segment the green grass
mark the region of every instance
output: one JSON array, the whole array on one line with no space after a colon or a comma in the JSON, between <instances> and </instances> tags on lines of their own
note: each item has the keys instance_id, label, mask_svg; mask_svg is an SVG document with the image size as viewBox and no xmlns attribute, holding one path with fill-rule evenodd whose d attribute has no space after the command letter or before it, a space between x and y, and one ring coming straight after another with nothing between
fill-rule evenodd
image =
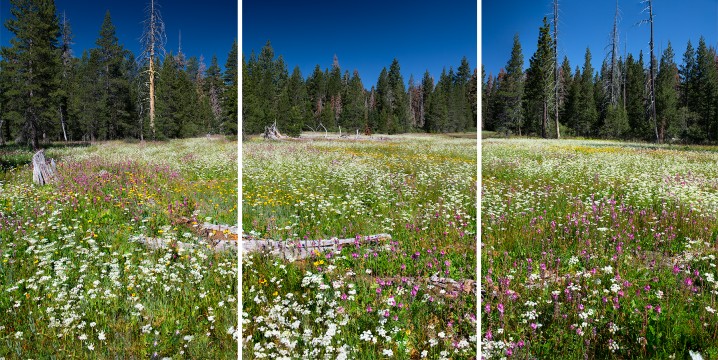
<instances>
[{"instance_id":1,"label":"green grass","mask_svg":"<svg viewBox=\"0 0 718 360\"><path fill-rule=\"evenodd\" d=\"M191 224L179 220L184 216L198 222L235 224L237 217L237 143L223 140L190 139L158 143L133 144L110 142L82 147L51 147L45 157L57 159L58 183L39 187L31 184L31 167L20 162L11 170L6 171L0 185L0 307L5 315L0 320L0 357L57 359L78 358L237 358L237 263L235 254L216 254L197 249L180 254L172 250L153 252L131 240L139 235L194 242L198 241ZM29 159L31 152L16 148L9 159Z\"/></svg>"},{"instance_id":2,"label":"green grass","mask_svg":"<svg viewBox=\"0 0 718 360\"><path fill-rule=\"evenodd\" d=\"M487 358L687 358L689 350L698 351L704 356L715 357L718 346L718 323L716 316L718 285L716 281L718 187L715 149L706 147L682 147L597 141L564 140L560 141L489 139L482 143L482 219L481 272L482 288L487 292L481 307L483 354Z\"/></svg>"},{"instance_id":3,"label":"green grass","mask_svg":"<svg viewBox=\"0 0 718 360\"><path fill-rule=\"evenodd\" d=\"M476 293L443 291L427 282L432 275L463 281L476 279L476 140L431 136L407 135L390 137L381 141L359 141L265 142L257 139L243 144L243 167L242 218L243 230L259 238L293 241L303 239L351 238L362 235L389 233L393 237L390 242L373 245L349 245L337 252L319 253L307 259L292 262L265 254L245 254L242 259L243 301L243 354L248 360L265 356L285 356L291 358L339 358L378 359L390 358L471 359L476 357Z\"/></svg>"}]
</instances>

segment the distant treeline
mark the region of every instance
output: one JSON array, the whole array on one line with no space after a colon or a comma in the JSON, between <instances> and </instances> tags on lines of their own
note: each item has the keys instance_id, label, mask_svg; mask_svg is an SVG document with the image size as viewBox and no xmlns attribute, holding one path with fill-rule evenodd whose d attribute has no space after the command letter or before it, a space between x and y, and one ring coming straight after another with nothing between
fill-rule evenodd
<instances>
[{"instance_id":1,"label":"distant treeline","mask_svg":"<svg viewBox=\"0 0 718 360\"><path fill-rule=\"evenodd\" d=\"M420 83L410 77L407 90L401 73L398 60L394 59L388 70L383 68L375 86L366 89L356 70L352 74L346 69L343 74L336 55L331 69L322 70L318 64L311 75L305 80L297 65L290 76L282 56L275 57L271 44L267 42L258 56L252 51L248 61L243 57L243 100L242 107L243 131L249 134L262 133L265 126L276 123L281 132L296 136L303 130L331 131L360 132L399 133L420 131L427 132L449 132L475 130L477 125L477 72L475 67L473 74L465 56L456 71L451 67L448 73L444 70L435 85L434 79L427 70Z\"/></svg>"},{"instance_id":2,"label":"distant treeline","mask_svg":"<svg viewBox=\"0 0 718 360\"><path fill-rule=\"evenodd\" d=\"M42 141L67 140L82 140L86 141L133 138L153 139L148 120L149 107L148 61L136 61L135 55L121 45L118 41L109 11L105 15L96 43L96 47L83 52L81 58L74 57L71 50L72 38L69 20L58 18L53 0L12 0L12 16L4 25L14 34L9 47L3 47L0 63L0 142L13 141L38 146ZM207 68L203 58L191 57L187 60L182 52L166 54L163 61L155 60L157 72L155 92L156 96L155 139L187 137L209 134L237 134L237 44L235 40L228 55L223 75L215 55Z\"/></svg>"},{"instance_id":3,"label":"distant treeline","mask_svg":"<svg viewBox=\"0 0 718 360\"><path fill-rule=\"evenodd\" d=\"M682 63L677 65L673 48L670 41L656 63L655 94L656 121L652 116L650 89L650 59L644 59L643 51L636 57L629 53L625 58L606 56L599 71L594 71L591 64L591 52L587 47L582 70L577 65L573 72L566 56L558 69L558 83L554 80L552 40L545 19L544 26L540 28L537 52L531 57L529 68L523 72L524 62L518 35L515 36L511 57L496 77L490 75L487 80L482 66L482 129L514 134L556 137L555 120L555 107L557 102L560 136L568 135L598 138L627 139L665 142L678 141L689 143L718 142L718 60L715 47L706 45L705 39L701 36L696 49L688 40ZM559 101L554 101L557 92Z\"/></svg>"}]
</instances>

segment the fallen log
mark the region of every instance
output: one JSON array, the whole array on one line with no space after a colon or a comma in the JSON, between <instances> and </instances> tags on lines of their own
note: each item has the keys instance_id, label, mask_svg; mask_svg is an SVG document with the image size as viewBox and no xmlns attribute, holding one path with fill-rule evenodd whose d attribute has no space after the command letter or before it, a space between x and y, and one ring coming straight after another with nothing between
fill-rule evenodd
<instances>
[{"instance_id":1,"label":"fallen log","mask_svg":"<svg viewBox=\"0 0 718 360\"><path fill-rule=\"evenodd\" d=\"M32 159L33 169L33 182L36 184L41 186L56 181L56 166L54 160L53 160L48 164L45 158L43 148L33 155Z\"/></svg>"},{"instance_id":2,"label":"fallen log","mask_svg":"<svg viewBox=\"0 0 718 360\"><path fill-rule=\"evenodd\" d=\"M194 244L162 238L154 238L141 235L130 237L130 241L138 242L153 250L158 250L170 248L174 248L180 251L185 251L198 248L205 248L215 252L223 252L232 250L237 251L238 246L236 241L220 240L214 243L210 243L205 241L200 241L199 244Z\"/></svg>"},{"instance_id":3,"label":"fallen log","mask_svg":"<svg viewBox=\"0 0 718 360\"><path fill-rule=\"evenodd\" d=\"M172 248L179 250L187 250L200 247L209 249L215 252L238 251L238 243L237 239L238 233L238 226L233 226L205 223L200 226L201 241L197 244L193 244L164 238L154 238L141 235L131 237L130 241L138 242L153 250Z\"/></svg>"},{"instance_id":4,"label":"fallen log","mask_svg":"<svg viewBox=\"0 0 718 360\"><path fill-rule=\"evenodd\" d=\"M243 238L241 251L246 252L263 251L267 251L274 255L279 255L285 259L292 261L306 258L318 251L323 252L331 250L337 252L341 246L348 245L357 245L387 240L391 240L391 235L387 234L381 234L345 239L334 238L323 240L308 240L282 241L255 239L243 233L242 240Z\"/></svg>"}]
</instances>

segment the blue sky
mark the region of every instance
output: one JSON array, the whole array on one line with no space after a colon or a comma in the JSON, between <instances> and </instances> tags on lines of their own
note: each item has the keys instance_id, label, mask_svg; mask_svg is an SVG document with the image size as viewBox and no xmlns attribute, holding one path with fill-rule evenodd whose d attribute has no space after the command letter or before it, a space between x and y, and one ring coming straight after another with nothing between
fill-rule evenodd
<instances>
[{"instance_id":1,"label":"blue sky","mask_svg":"<svg viewBox=\"0 0 718 360\"><path fill-rule=\"evenodd\" d=\"M389 68L394 58L398 59L404 80L408 82L411 73L418 83L427 69L437 82L443 67L458 68L463 56L467 57L472 70L477 67L477 0L441 1L423 0L309 1L286 1L244 0L242 4L242 51L248 59L252 49L258 54L269 39L276 56L282 55L290 73L297 64L306 79L318 63L322 69L331 68L333 57L336 53L343 73L347 69L351 74L356 69L366 89L376 84L380 72L383 67Z\"/></svg>"},{"instance_id":2,"label":"blue sky","mask_svg":"<svg viewBox=\"0 0 718 360\"><path fill-rule=\"evenodd\" d=\"M204 55L207 67L213 55L217 55L219 64L223 69L234 40L238 38L237 0L204 0L200 2L187 0L155 0L159 5L166 27L167 42L166 47L167 52L177 53L179 32L182 31L182 50L187 57ZM77 57L81 57L83 49L94 48L105 13L109 10L120 43L137 55L141 52L139 40L142 33L142 22L145 16L145 9L150 0L127 0L123 1L109 0L55 0L56 8L60 14L64 11L70 23L74 37L73 54ZM3 24L10 16L10 0L0 0L0 18L2 25L0 32L0 45L7 46L12 35Z\"/></svg>"},{"instance_id":3,"label":"blue sky","mask_svg":"<svg viewBox=\"0 0 718 360\"><path fill-rule=\"evenodd\" d=\"M552 0L531 1L507 0L494 0L482 2L482 59L487 76L490 72L495 76L507 63L510 57L514 34L519 33L524 59L524 70L528 67L530 58L536 50L539 28L545 15L552 19ZM559 1L559 48L560 62L566 55L572 68L583 67L585 50L589 46L592 56L592 66L598 70L606 55L615 12L615 1ZM660 56L670 40L675 54L675 61L680 64L689 39L696 49L700 35L704 36L708 45L718 46L718 0L692 0L686 1L658 0L653 2L654 14L654 29L656 57L660 61ZM649 25L635 25L642 19L647 18L647 14L641 12L645 6L637 0L619 0L620 17L619 24L621 55L625 49L636 57L642 49L647 63L648 58L650 30Z\"/></svg>"}]
</instances>

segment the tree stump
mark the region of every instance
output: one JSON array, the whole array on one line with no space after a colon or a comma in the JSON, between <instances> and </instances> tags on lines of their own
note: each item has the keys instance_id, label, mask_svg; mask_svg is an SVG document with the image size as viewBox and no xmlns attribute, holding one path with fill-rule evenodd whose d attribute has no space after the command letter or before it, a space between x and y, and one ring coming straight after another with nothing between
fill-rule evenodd
<instances>
[{"instance_id":1,"label":"tree stump","mask_svg":"<svg viewBox=\"0 0 718 360\"><path fill-rule=\"evenodd\" d=\"M275 123L269 126L265 127L264 135L264 139L275 140L279 140L283 138L284 136L278 131L275 121Z\"/></svg>"},{"instance_id":2,"label":"tree stump","mask_svg":"<svg viewBox=\"0 0 718 360\"><path fill-rule=\"evenodd\" d=\"M45 158L44 153L42 149L33 155L32 161L33 167L33 182L36 184L41 186L46 184L51 183L56 181L56 168L54 160L53 160L48 164Z\"/></svg>"}]
</instances>

